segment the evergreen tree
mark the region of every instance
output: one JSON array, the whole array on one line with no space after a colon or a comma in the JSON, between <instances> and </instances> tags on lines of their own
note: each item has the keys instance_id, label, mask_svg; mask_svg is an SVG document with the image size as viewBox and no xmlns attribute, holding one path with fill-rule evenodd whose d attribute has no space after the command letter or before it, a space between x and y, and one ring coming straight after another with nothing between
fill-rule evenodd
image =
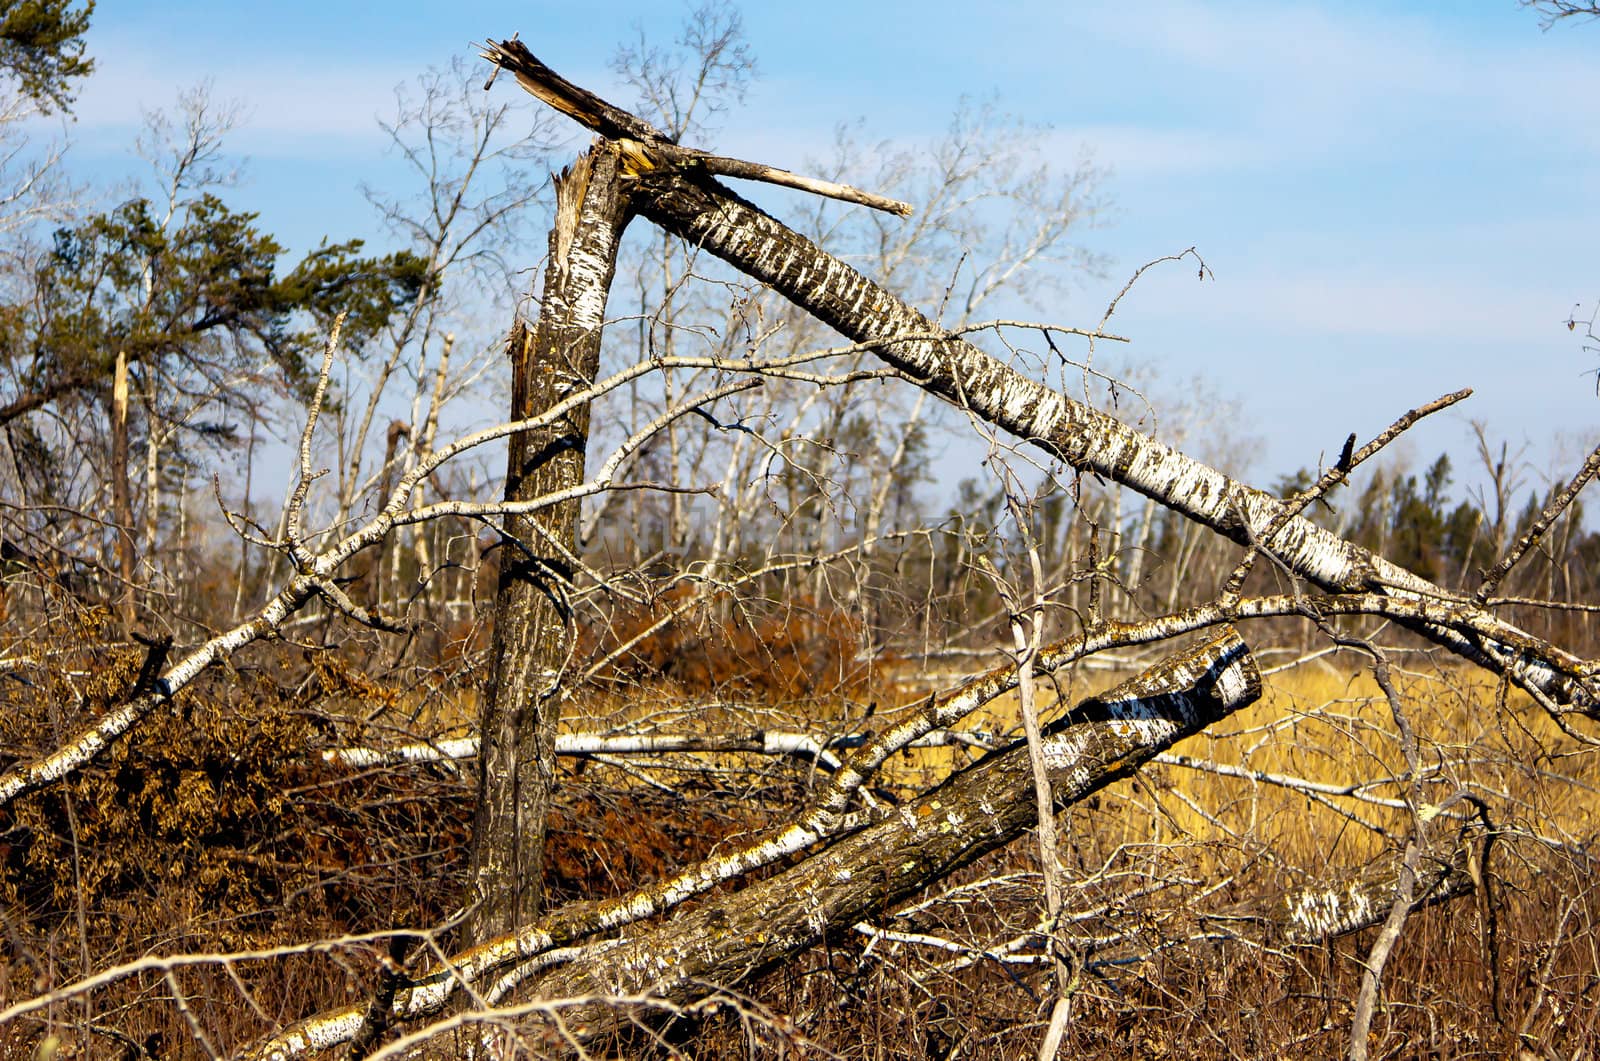
<instances>
[{"instance_id":1,"label":"evergreen tree","mask_svg":"<svg viewBox=\"0 0 1600 1061\"><path fill-rule=\"evenodd\" d=\"M47 113L52 109L67 110L73 101L71 82L92 73L94 61L86 56L83 35L87 32L95 0L86 0L83 7L74 9L73 0L0 0L0 68L18 79L21 91Z\"/></svg>"}]
</instances>

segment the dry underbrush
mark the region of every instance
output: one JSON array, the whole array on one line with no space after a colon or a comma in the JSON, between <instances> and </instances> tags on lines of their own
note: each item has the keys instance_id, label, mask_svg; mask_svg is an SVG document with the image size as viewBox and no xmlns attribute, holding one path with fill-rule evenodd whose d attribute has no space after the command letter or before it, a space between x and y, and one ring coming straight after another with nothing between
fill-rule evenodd
<instances>
[{"instance_id":1,"label":"dry underbrush","mask_svg":"<svg viewBox=\"0 0 1600 1061\"><path fill-rule=\"evenodd\" d=\"M451 943L471 809L471 771L444 763L360 772L321 761L322 748L440 734L471 700L468 689L396 687L319 654L281 646L211 674L102 760L63 784L18 801L0 825L0 885L6 937L0 997L16 1000L147 954L238 952L406 927L433 933L407 954L414 967ZM1070 1051L1087 1056L1205 1058L1339 1055L1372 929L1315 947L1288 947L1270 932L1237 934L1216 917L1396 848L1410 821L1400 808L1173 765L1159 765L1063 814L1063 854L1076 967ZM1485 890L1414 915L1386 975L1375 1056L1594 1056L1600 1049L1600 907L1590 855L1598 771L1592 756L1491 682L1418 656L1401 658L1405 707L1424 738L1427 800L1465 788L1489 806L1495 835ZM908 911L886 911L871 928L905 934L899 941L847 929L814 953L750 983L726 985L740 1000L716 1018L665 1033L686 1056L1017 1057L1036 1043L1049 1007L1036 930L1040 914L1038 864L1027 843L991 855ZM548 886L554 903L615 895L747 838L793 811L818 775L793 763L722 756L565 764L551 835ZM307 953L143 975L0 1029L0 1056L24 1056L47 1032L63 1036L64 1056L197 1057L240 1043L278 1022L370 994L388 941L349 941ZM752 648L704 648L709 670L651 682L615 671L572 712L572 728L649 727L675 732L765 726L838 731L868 725L866 703L913 699L883 682L812 683L770 661L822 653L818 674L847 675L849 638L802 624L789 640L774 630L764 679L711 680ZM1393 720L1355 656L1275 675L1265 702L1175 751L1197 759L1331 786L1388 778L1362 794L1382 802L1402 794ZM100 649L103 631L82 617L69 649L5 682L0 744L9 758L35 754L114 704L135 681L141 651ZM929 749L894 763L884 783L892 793L965 761L967 752ZM1016 722L1002 703L975 724L1003 733ZM1062 693L1079 697L1113 677L1063 678ZM662 1050L658 1039L617 1043L624 1056Z\"/></svg>"},{"instance_id":2,"label":"dry underbrush","mask_svg":"<svg viewBox=\"0 0 1600 1061\"><path fill-rule=\"evenodd\" d=\"M1363 965L1376 928L1312 946L1289 946L1275 931L1241 931L1238 910L1260 911L1266 897L1331 879L1403 844L1411 815L1389 803L1403 796L1403 769L1390 709L1356 656L1274 675L1262 703L1175 750L1178 755L1272 775L1278 784L1171 764L1155 766L1063 815L1063 855L1075 958L1074 1018L1065 1056L1210 1058L1343 1055ZM1372 1050L1375 1057L1594 1057L1600 1050L1600 904L1592 806L1600 787L1600 761L1484 675L1400 654L1402 707L1423 737L1424 799L1438 802L1459 788L1483 800L1494 832L1479 891L1417 912L1409 920L1386 976ZM676 1042L705 1057L748 1057L752 1041L850 1058L1031 1056L1050 1010L1036 932L1040 912L1038 864L1028 844L1018 844L983 860L909 912L881 917L871 928L916 936L916 942L847 931L807 958L738 988L748 997L742 1019L679 1029ZM962 752L919 751L890 772L906 781L957 763ZM1434 820L1435 834L1449 843L1460 824L1447 813ZM1357 798L1325 796L1325 789L1373 781ZM998 704L981 723L1004 730L1009 705ZM1286 786L1296 779L1323 787L1312 795Z\"/></svg>"}]
</instances>

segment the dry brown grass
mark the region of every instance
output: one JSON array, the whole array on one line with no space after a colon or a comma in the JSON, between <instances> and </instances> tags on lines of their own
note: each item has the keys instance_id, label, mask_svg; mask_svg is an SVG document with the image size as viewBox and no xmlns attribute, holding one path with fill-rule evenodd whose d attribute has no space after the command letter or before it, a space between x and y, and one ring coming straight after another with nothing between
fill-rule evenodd
<instances>
[{"instance_id":1,"label":"dry brown grass","mask_svg":"<svg viewBox=\"0 0 1600 1061\"><path fill-rule=\"evenodd\" d=\"M1162 764L1063 815L1064 860L1074 908L1105 911L1082 922L1093 934L1134 927L1136 938L1104 953L1083 952L1068 1050L1084 1056L1217 1058L1341 1056L1371 929L1316 947L1287 948L1236 941L1169 946L1211 926L1202 915L1358 866L1403 841L1411 816L1404 810L1336 797L1326 807L1287 787ZM1488 891L1413 914L1387 975L1372 1052L1379 1057L1591 1057L1600 1045L1600 902L1591 855L1599 762L1528 705L1479 673L1430 664L1420 656L1399 677L1404 708L1422 738L1426 799L1436 801L1463 787L1491 805L1499 837L1488 867ZM952 971L949 954L910 944L866 947L860 937L846 937L826 956L771 976L756 995L774 1011L807 1014L807 1035L841 1057L1029 1057L1050 1011L1038 966L1002 968L992 959ZM1355 659L1275 674L1261 703L1174 750L1195 758L1339 786L1388 777L1367 791L1382 800L1404 797L1403 764L1388 703ZM1024 886L994 884L974 913L974 895L920 912L914 929L979 949L1030 928L1040 913L1036 875ZM967 884L1037 873L1033 852L1020 843L962 875ZM936 770L962 754L940 749L916 752L911 774ZM981 723L1002 730L1015 725L1014 705L997 703ZM725 1041L726 1056L743 1056L741 1044Z\"/></svg>"},{"instance_id":2,"label":"dry brown grass","mask_svg":"<svg viewBox=\"0 0 1600 1061\"><path fill-rule=\"evenodd\" d=\"M396 689L341 668L287 657L209 678L160 719L71 783L21 801L0 842L7 935L0 996L15 999L142 954L260 947L388 928L445 926L458 899L472 785L462 772L435 766L351 773L281 750L448 735L472 713L472 693L455 688ZM1333 1056L1340 1052L1370 931L1313 948L1191 937L1217 928L1206 916L1366 861L1404 838L1408 813L1340 796L1330 808L1286 787L1162 764L1062 815L1063 858L1075 936L1126 937L1102 947L1080 946L1070 1050L1091 1057ZM1414 914L1386 977L1377 1056L1593 1056L1600 1047L1600 908L1590 854L1600 762L1485 677L1414 656L1397 656L1405 708L1422 737L1426 801L1465 788L1488 803L1498 830L1486 894ZM996 853L944 885L915 914L878 923L971 948L962 954L842 932L825 947L757 982L736 985L760 1020L717 1019L668 1031L684 1056L1021 1057L1037 1042L1048 1007L1042 967L996 961L993 948L1036 927L1040 906L1036 856L1026 842ZM819 775L789 762L688 755L624 770L592 762L567 764L552 830L549 885L554 902L619 894L754 834L790 813ZM1336 785L1383 779L1369 794L1392 801L1405 791L1390 709L1354 656L1274 674L1263 702L1175 750L1202 760ZM605 686L570 712L567 728L739 731L763 727L847 731L913 707L908 688L859 686L771 705L746 682L697 693L674 683ZM241 1043L275 1022L367 995L375 984L383 944L352 944L304 956L178 974L196 1020L216 1044ZM47 1032L65 1035L66 1056L206 1056L161 978L139 978L0 1031L0 1056L25 1056ZM137 653L88 654L61 688L9 685L3 727L8 747L41 746L104 708L137 667ZM969 760L967 752L925 748L895 759L883 783L906 790ZM1114 684L1119 676L1098 671L1060 679L1063 700ZM1016 730L1015 705L1000 701L969 724L1002 733ZM660 1049L641 1038L617 1044L625 1057Z\"/></svg>"}]
</instances>

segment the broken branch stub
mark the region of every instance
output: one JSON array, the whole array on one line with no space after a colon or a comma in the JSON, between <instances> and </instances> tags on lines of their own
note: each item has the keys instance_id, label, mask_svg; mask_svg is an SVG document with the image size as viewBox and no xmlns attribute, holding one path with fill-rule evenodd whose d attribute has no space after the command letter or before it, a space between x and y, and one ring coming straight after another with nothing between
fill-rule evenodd
<instances>
[{"instance_id":1,"label":"broken branch stub","mask_svg":"<svg viewBox=\"0 0 1600 1061\"><path fill-rule=\"evenodd\" d=\"M913 213L911 204L835 182L805 176L775 167L684 147L647 122L565 79L532 55L524 44L514 38L503 41L488 41L480 55L497 68L512 72L521 86L532 95L596 133L617 143L622 149L630 177L666 167L783 186L903 216Z\"/></svg>"},{"instance_id":2,"label":"broken branch stub","mask_svg":"<svg viewBox=\"0 0 1600 1061\"><path fill-rule=\"evenodd\" d=\"M592 131L610 140L632 139L651 142L672 143L672 139L646 121L605 101L596 95L566 80L535 57L523 43L514 37L503 41L488 41L480 55L500 70L510 71L525 90L548 105L573 119Z\"/></svg>"}]
</instances>

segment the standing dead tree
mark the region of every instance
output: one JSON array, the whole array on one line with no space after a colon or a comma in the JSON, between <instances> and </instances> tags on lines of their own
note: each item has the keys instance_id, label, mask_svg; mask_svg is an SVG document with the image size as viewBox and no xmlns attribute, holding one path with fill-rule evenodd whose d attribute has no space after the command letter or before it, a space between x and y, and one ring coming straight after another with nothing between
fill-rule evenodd
<instances>
[{"instance_id":1,"label":"standing dead tree","mask_svg":"<svg viewBox=\"0 0 1600 1061\"><path fill-rule=\"evenodd\" d=\"M474 906L469 936L479 942L514 933L538 913L543 841L553 774L557 695L566 679L572 633L570 604L565 600L576 566L578 501L574 499L532 517L513 517L505 531L490 673L481 721L480 788L472 851ZM595 100L598 114L619 114L618 138L601 140L556 182L557 205L537 325L530 329L519 323L510 336L513 421L542 414L593 380L597 372L606 307L623 230L636 209L631 194L642 165L652 165L622 132L647 136L689 163L904 212L907 206L828 182L818 182L782 171L677 148L645 123ZM512 436L505 493L507 503L524 503L574 487L583 481L589 430L589 408L580 406L546 432Z\"/></svg>"},{"instance_id":2,"label":"standing dead tree","mask_svg":"<svg viewBox=\"0 0 1600 1061\"><path fill-rule=\"evenodd\" d=\"M489 678L481 720L480 787L472 853L475 910L468 934L481 941L508 934L529 923L538 912L543 840L553 774L556 708L552 699L565 677L571 641L571 608L565 596L576 566L574 552L579 504L575 498L538 514L512 518L505 527ZM598 370L602 326L619 243L631 209L622 187L622 153L608 143L599 143L556 181L557 205L538 323L532 330L518 323L508 343L512 364L512 420L524 420L547 412L575 392L591 385ZM519 433L511 437L505 493L507 502L524 503L577 486L584 478L590 411L583 404L543 431Z\"/></svg>"}]
</instances>

